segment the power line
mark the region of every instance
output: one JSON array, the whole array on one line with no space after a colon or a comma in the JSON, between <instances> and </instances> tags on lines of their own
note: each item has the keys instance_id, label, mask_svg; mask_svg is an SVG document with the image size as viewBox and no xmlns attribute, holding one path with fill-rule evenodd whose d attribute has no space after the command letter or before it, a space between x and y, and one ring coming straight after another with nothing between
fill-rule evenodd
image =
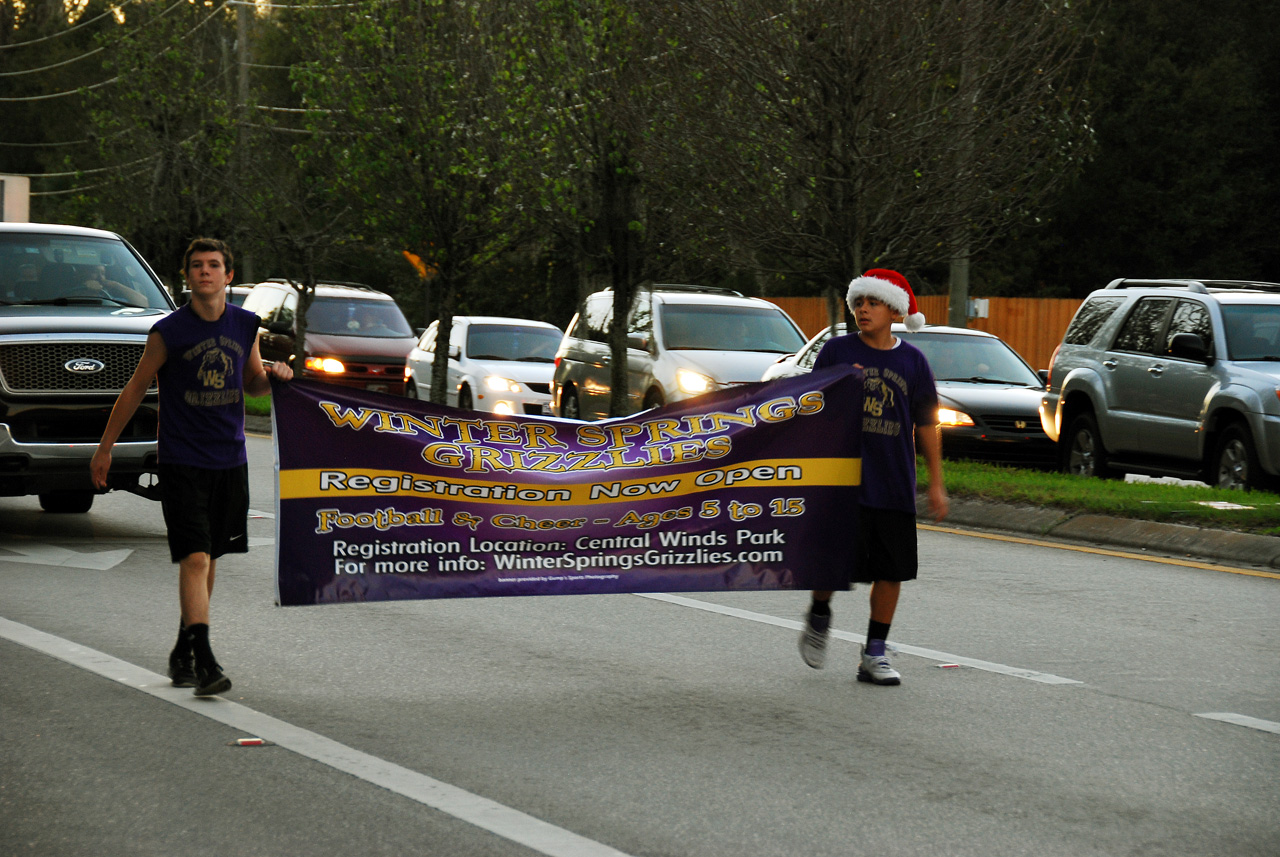
<instances>
[{"instance_id":1,"label":"power line","mask_svg":"<svg viewBox=\"0 0 1280 857\"><path fill-rule=\"evenodd\" d=\"M0 97L0 103L25 103L43 101L67 96L80 94L84 92L96 90L120 81L139 68L135 67L125 74L116 76L104 81L70 90L33 96L11 97ZM205 25L230 4L231 0L225 0L222 4L215 9L205 18L185 34L182 38L191 36ZM166 51L162 50L153 55L149 59L154 60ZM179 0L180 4L186 0Z\"/></svg>"},{"instance_id":2,"label":"power line","mask_svg":"<svg viewBox=\"0 0 1280 857\"><path fill-rule=\"evenodd\" d=\"M35 39L9 44L0 45L0 50L8 50L38 44L65 36L91 24L105 17L115 15L116 9L109 10L87 21L83 21L62 31L46 36ZM127 0L127 5L140 3L144 0Z\"/></svg>"},{"instance_id":3,"label":"power line","mask_svg":"<svg viewBox=\"0 0 1280 857\"><path fill-rule=\"evenodd\" d=\"M189 0L176 0L176 2L158 15L149 19L135 29L125 34L114 44L99 47L61 62L38 68L26 69L9 72L0 72L0 77L12 77L48 71L72 64L102 52L107 49L113 47L127 39L132 37L146 27L159 21L179 6L187 4ZM98 20L104 17L100 15L93 20Z\"/></svg>"},{"instance_id":4,"label":"power line","mask_svg":"<svg viewBox=\"0 0 1280 857\"><path fill-rule=\"evenodd\" d=\"M15 174L23 177L37 179L95 175L124 169L154 160L159 157L158 153L127 163L98 168L76 170L56 173L28 174Z\"/></svg>"}]
</instances>

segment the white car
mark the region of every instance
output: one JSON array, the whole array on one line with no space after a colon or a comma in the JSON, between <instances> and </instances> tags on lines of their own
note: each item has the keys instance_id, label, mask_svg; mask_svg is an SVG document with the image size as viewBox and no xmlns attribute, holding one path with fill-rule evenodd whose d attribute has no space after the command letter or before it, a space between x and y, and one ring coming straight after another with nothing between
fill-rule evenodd
<instances>
[{"instance_id":1,"label":"white car","mask_svg":"<svg viewBox=\"0 0 1280 857\"><path fill-rule=\"evenodd\" d=\"M550 389L556 351L562 339L562 331L550 323L526 319L483 316L455 316L449 342L448 376L446 382L447 404L465 410L478 410L501 414L545 415L550 413ZM405 360L405 396L429 400L439 321L430 324Z\"/></svg>"},{"instance_id":2,"label":"white car","mask_svg":"<svg viewBox=\"0 0 1280 857\"><path fill-rule=\"evenodd\" d=\"M658 407L706 393L758 380L762 371L781 356L803 346L803 334L793 320L776 304L727 290L688 285L667 284L640 291L634 298L627 320L628 413ZM609 339L613 313L613 292L605 290L588 296L581 304L558 351L554 383L555 415L563 418L593 420L608 418L610 409L612 356Z\"/></svg>"}]
</instances>

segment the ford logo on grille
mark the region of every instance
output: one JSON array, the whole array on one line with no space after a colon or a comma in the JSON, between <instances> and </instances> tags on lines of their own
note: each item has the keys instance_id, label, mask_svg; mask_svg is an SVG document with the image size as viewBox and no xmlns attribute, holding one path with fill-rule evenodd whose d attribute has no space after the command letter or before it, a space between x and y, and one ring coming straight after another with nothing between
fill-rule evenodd
<instances>
[{"instance_id":1,"label":"ford logo on grille","mask_svg":"<svg viewBox=\"0 0 1280 857\"><path fill-rule=\"evenodd\" d=\"M64 365L65 369L70 372L80 374L90 374L103 371L106 367L102 361L90 358L80 358L67 361Z\"/></svg>"}]
</instances>

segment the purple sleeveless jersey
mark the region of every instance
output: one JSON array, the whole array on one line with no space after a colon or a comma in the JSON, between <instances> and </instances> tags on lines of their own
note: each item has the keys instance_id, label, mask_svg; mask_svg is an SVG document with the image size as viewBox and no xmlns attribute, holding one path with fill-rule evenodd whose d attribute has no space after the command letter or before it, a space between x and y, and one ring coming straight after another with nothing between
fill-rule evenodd
<instances>
[{"instance_id":1,"label":"purple sleeveless jersey","mask_svg":"<svg viewBox=\"0 0 1280 857\"><path fill-rule=\"evenodd\" d=\"M151 328L162 336L168 355L158 374L160 417L158 451L160 462L221 470L238 466L247 462L244 435L243 370L255 341L259 324L257 315L228 303L221 318L211 323L201 319L188 303L158 322Z\"/></svg>"}]
</instances>

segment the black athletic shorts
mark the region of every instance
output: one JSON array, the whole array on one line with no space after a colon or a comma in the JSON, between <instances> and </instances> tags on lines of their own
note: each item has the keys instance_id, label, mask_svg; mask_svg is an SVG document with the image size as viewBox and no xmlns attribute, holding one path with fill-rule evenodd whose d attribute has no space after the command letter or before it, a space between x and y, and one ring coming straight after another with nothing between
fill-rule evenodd
<instances>
[{"instance_id":1,"label":"black athletic shorts","mask_svg":"<svg viewBox=\"0 0 1280 857\"><path fill-rule=\"evenodd\" d=\"M167 531L172 562L179 562L189 554L203 552L215 559L225 554L247 552L247 519L249 500L247 464L227 469L209 469L175 464L169 465L161 464L158 469L162 508Z\"/></svg>"},{"instance_id":2,"label":"black athletic shorts","mask_svg":"<svg viewBox=\"0 0 1280 857\"><path fill-rule=\"evenodd\" d=\"M903 511L879 509L861 506L859 510L859 522L857 546L857 566L851 578L852 582L867 583L878 580L903 581L917 579L918 559L915 514Z\"/></svg>"}]
</instances>

